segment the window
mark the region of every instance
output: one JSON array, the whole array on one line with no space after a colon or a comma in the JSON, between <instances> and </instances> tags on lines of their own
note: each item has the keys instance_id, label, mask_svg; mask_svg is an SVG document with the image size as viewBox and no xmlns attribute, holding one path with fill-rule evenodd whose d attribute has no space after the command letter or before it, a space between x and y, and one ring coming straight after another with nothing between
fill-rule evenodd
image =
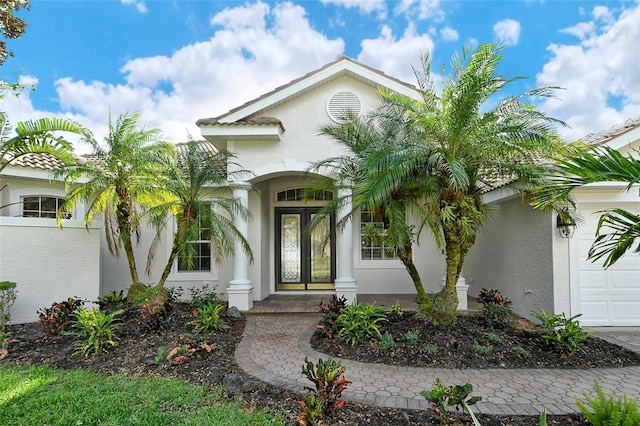
<instances>
[{"instance_id":1,"label":"window","mask_svg":"<svg viewBox=\"0 0 640 426\"><path fill-rule=\"evenodd\" d=\"M22 201L23 209L22 217L47 218L55 218L58 210L65 200L64 198L45 196L25 196ZM71 217L71 213L67 213L63 218L70 219Z\"/></svg>"},{"instance_id":2,"label":"window","mask_svg":"<svg viewBox=\"0 0 640 426\"><path fill-rule=\"evenodd\" d=\"M289 201L328 201L333 199L333 193L329 191L313 189L309 188L294 188L281 191L276 194L276 199L278 202Z\"/></svg>"},{"instance_id":3,"label":"window","mask_svg":"<svg viewBox=\"0 0 640 426\"><path fill-rule=\"evenodd\" d=\"M192 246L193 250L191 259L185 256L179 256L177 260L177 266L178 272L187 272L191 271L196 272L212 271L211 250L211 238L210 229L211 219L210 215L203 217L198 217L198 225L199 227L198 238L199 239L185 243Z\"/></svg>"},{"instance_id":4,"label":"window","mask_svg":"<svg viewBox=\"0 0 640 426\"><path fill-rule=\"evenodd\" d=\"M363 211L360 216L361 220L360 224L361 242L361 259L366 261L373 260L395 260L399 259L394 248L384 246L387 226L383 214L380 212L375 213L367 211Z\"/></svg>"}]
</instances>

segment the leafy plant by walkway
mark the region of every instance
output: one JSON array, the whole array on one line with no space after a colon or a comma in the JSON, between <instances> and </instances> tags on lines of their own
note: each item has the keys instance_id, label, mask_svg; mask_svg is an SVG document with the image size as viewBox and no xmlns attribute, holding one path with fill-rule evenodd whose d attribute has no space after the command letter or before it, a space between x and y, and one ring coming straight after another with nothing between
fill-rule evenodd
<instances>
[{"instance_id":1,"label":"leafy plant by walkway","mask_svg":"<svg viewBox=\"0 0 640 426\"><path fill-rule=\"evenodd\" d=\"M640 425L640 413L638 409L638 398L630 398L625 394L620 398L614 393L607 395L598 382L594 383L595 397L591 397L583 390L583 394L586 399L587 403L576 398L576 403L589 422L594 426L635 426Z\"/></svg>"}]
</instances>

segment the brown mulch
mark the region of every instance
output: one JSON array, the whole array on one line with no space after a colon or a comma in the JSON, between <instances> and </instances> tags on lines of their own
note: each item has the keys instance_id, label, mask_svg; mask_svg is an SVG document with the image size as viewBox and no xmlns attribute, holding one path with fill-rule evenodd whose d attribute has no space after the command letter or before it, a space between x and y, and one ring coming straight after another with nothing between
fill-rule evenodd
<instances>
[{"instance_id":1,"label":"brown mulch","mask_svg":"<svg viewBox=\"0 0 640 426\"><path fill-rule=\"evenodd\" d=\"M614 368L640 365L640 354L595 337L590 338L581 344L583 349L565 356L559 345L542 337L545 332L534 324L522 319L517 320L515 328L500 329L487 326L482 316L476 313L460 314L454 327L431 325L410 311L400 316L388 315L388 321L380 325L380 334L391 334L395 343L391 349L382 350L376 339L353 347L337 339L327 339L319 330L314 333L311 342L314 349L333 356L362 362L417 367L466 369L510 368L548 368L571 369L594 368ZM418 334L418 343L410 343L405 337L409 332Z\"/></svg>"},{"instance_id":2,"label":"brown mulch","mask_svg":"<svg viewBox=\"0 0 640 426\"><path fill-rule=\"evenodd\" d=\"M128 310L117 333L119 344L105 353L86 358L81 355L74 355L73 336L49 336L44 333L39 323L34 323L8 326L13 338L8 355L0 364L9 365L46 364L54 368L67 369L83 368L102 373L118 373L141 376L159 376L170 377L208 386L221 384L226 375L233 372L241 372L234 358L235 349L243 334L245 318L230 320L231 328L228 332L212 334L203 339L193 335L193 326L187 323L193 319L191 306L177 303L159 330L149 330L141 324L139 312ZM440 424L426 411L381 408L348 402L332 420L331 425L409 425ZM300 412L296 400L302 396L261 382L258 388L241 395L248 407L272 408L289 413L290 424L295 424L295 416ZM461 359L469 357L468 343L459 336L445 344L445 336L458 335L454 330L464 328L462 335L471 333L464 319L446 333L434 334L429 342L440 348L443 359L434 364L440 367L464 368ZM479 420L483 426L515 426L538 425L538 418L533 416L496 416L480 415ZM197 349L183 364L175 365L168 361L155 361L160 348L164 348L163 355L175 347L187 344ZM393 352L377 353L375 362L402 363L415 358L418 349L410 348L403 355L399 341ZM549 416L549 425L588 425L583 416L577 414L568 416ZM319 348L324 352L354 359L364 356L351 351L347 354L336 339ZM514 365L505 354L497 357L505 366L534 368L540 360L535 350L530 350L531 358ZM399 337L408 330L417 331L417 323L406 317L401 322L406 329L394 328L389 323L387 330ZM469 417L459 413L451 413L450 424L471 425ZM600 357L599 352L592 357L589 347L581 359L590 360L581 366L575 361L572 368L591 367L592 358ZM633 358L621 355L611 357L609 352L606 358L620 358L623 366L633 364ZM425 345L427 335L420 331L420 347ZM609 344L608 349L619 351L618 347ZM313 343L317 348L320 343L316 336ZM371 345L367 345L368 352L374 355ZM506 347L517 343L509 340ZM483 368L479 363L470 368ZM207 343L210 353L202 345ZM224 394L228 398L235 398L230 394ZM494 354L500 352L494 347Z\"/></svg>"}]
</instances>

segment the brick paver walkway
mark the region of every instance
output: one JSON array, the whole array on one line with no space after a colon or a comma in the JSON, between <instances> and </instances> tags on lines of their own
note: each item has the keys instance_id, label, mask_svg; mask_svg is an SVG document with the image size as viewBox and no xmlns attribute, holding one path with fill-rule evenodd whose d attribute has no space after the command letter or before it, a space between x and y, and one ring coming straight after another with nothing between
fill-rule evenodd
<instances>
[{"instance_id":1,"label":"brick paver walkway","mask_svg":"<svg viewBox=\"0 0 640 426\"><path fill-rule=\"evenodd\" d=\"M347 369L345 375L352 382L343 394L344 399L372 405L401 408L427 409L426 400L420 395L421 391L430 389L435 378L440 378L446 386L471 382L474 387L473 395L483 397L482 401L474 407L474 411L491 414L524 414L537 415L544 409L551 414L565 414L579 411L575 403L575 395L583 399L582 390L592 393L594 381L599 382L605 391L636 397L640 395L640 367L612 369L561 370L553 369L498 369L476 370L438 369L388 366L379 364L368 364L347 360L339 360ZM301 371L305 356L314 361L328 356L311 349L309 342L313 330L319 319L319 314L299 314L247 315L247 325L244 338L237 348L236 358L241 368L250 375L277 386L299 392L310 382L302 376ZM598 336L640 350L640 329L633 328L626 332L615 329L597 329Z\"/></svg>"}]
</instances>

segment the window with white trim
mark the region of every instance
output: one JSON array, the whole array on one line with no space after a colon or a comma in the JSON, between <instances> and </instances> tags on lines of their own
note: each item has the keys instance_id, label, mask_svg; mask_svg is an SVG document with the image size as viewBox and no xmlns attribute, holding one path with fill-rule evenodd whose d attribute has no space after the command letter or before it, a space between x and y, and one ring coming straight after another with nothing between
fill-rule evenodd
<instances>
[{"instance_id":1,"label":"window with white trim","mask_svg":"<svg viewBox=\"0 0 640 426\"><path fill-rule=\"evenodd\" d=\"M190 258L177 256L177 272L208 272L212 270L211 241L210 227L211 225L211 216L207 217L198 217L198 221L199 231L197 240L187 242L187 244L194 246L194 256Z\"/></svg>"},{"instance_id":2,"label":"window with white trim","mask_svg":"<svg viewBox=\"0 0 640 426\"><path fill-rule=\"evenodd\" d=\"M45 218L56 218L57 212L65 200L65 198L48 196L24 196L22 199L22 217ZM72 214L67 212L64 216L65 219L70 219Z\"/></svg>"},{"instance_id":3,"label":"window with white trim","mask_svg":"<svg viewBox=\"0 0 640 426\"><path fill-rule=\"evenodd\" d=\"M395 249L385 245L386 235L388 224L382 212L378 212L362 211L360 215L360 229L361 245L360 250L361 256L361 260L366 261L374 261L399 260Z\"/></svg>"}]
</instances>

